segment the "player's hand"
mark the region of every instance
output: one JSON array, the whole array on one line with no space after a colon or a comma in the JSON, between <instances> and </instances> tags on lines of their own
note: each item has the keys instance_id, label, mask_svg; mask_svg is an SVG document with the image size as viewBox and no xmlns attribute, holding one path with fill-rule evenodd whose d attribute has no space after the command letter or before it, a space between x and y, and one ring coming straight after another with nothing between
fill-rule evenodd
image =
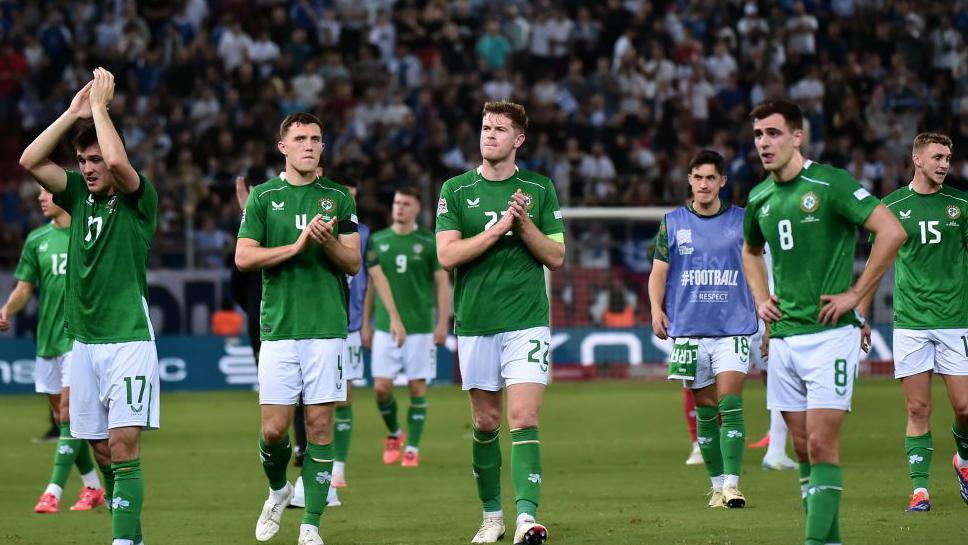
<instances>
[{"instance_id":1,"label":"player's hand","mask_svg":"<svg viewBox=\"0 0 968 545\"><path fill-rule=\"evenodd\" d=\"M757 315L768 324L779 321L782 317L782 314L779 309L777 297L772 293L768 299L757 305Z\"/></svg>"},{"instance_id":2,"label":"player's hand","mask_svg":"<svg viewBox=\"0 0 968 545\"><path fill-rule=\"evenodd\" d=\"M332 218L329 222L317 221L312 222L307 226L307 230L310 231L311 238L319 244L322 245L328 244L334 242L336 239L333 233L335 226L336 218ZM318 214L317 217L322 218Z\"/></svg>"},{"instance_id":3,"label":"player's hand","mask_svg":"<svg viewBox=\"0 0 968 545\"><path fill-rule=\"evenodd\" d=\"M515 218L510 208L504 212L504 213L499 221L490 228L495 231L498 236L503 236L513 228L514 224Z\"/></svg>"},{"instance_id":4,"label":"player's hand","mask_svg":"<svg viewBox=\"0 0 968 545\"><path fill-rule=\"evenodd\" d=\"M769 328L767 327L762 337L759 349L760 349L760 354L763 361L766 362L769 356Z\"/></svg>"},{"instance_id":5,"label":"player's hand","mask_svg":"<svg viewBox=\"0 0 968 545\"><path fill-rule=\"evenodd\" d=\"M661 340L666 340L668 337L668 328L669 324L667 316L663 310L659 309L652 313L652 325L655 336Z\"/></svg>"},{"instance_id":6,"label":"player's hand","mask_svg":"<svg viewBox=\"0 0 968 545\"><path fill-rule=\"evenodd\" d=\"M365 323L361 328L360 333L362 346L371 350L374 331L371 325Z\"/></svg>"},{"instance_id":7,"label":"player's hand","mask_svg":"<svg viewBox=\"0 0 968 545\"><path fill-rule=\"evenodd\" d=\"M308 245L311 238L311 234L312 232L310 228L311 225L318 222L321 218L321 214L316 214L310 221L308 226L303 230L297 239L293 244L293 249L295 254L302 253Z\"/></svg>"},{"instance_id":8,"label":"player's hand","mask_svg":"<svg viewBox=\"0 0 968 545\"><path fill-rule=\"evenodd\" d=\"M821 295L820 300L822 307L818 318L820 323L824 325L830 324L836 326L840 317L854 309L860 301L860 297L855 294L852 290L834 295Z\"/></svg>"},{"instance_id":9,"label":"player's hand","mask_svg":"<svg viewBox=\"0 0 968 545\"><path fill-rule=\"evenodd\" d=\"M871 347L871 328L869 322L865 322L861 329L861 348L863 352L868 353Z\"/></svg>"},{"instance_id":10,"label":"player's hand","mask_svg":"<svg viewBox=\"0 0 968 545\"><path fill-rule=\"evenodd\" d=\"M447 338L448 334L448 327L449 323L447 321L443 321L438 323L434 330L433 335L433 341L436 346L442 346L445 342Z\"/></svg>"},{"instance_id":11,"label":"player's hand","mask_svg":"<svg viewBox=\"0 0 968 545\"><path fill-rule=\"evenodd\" d=\"M72 100L68 108L68 112L76 116L80 119L90 119L92 115L90 100L90 91L94 81L93 79L80 89Z\"/></svg>"},{"instance_id":12,"label":"player's hand","mask_svg":"<svg viewBox=\"0 0 968 545\"><path fill-rule=\"evenodd\" d=\"M93 84L90 90L90 102L92 106L100 106L107 107L113 98L115 83L113 74L103 68L99 67L94 70L94 77Z\"/></svg>"},{"instance_id":13,"label":"player's hand","mask_svg":"<svg viewBox=\"0 0 968 545\"><path fill-rule=\"evenodd\" d=\"M520 189L517 189L509 202L509 207L508 212L514 216L514 221L520 225L531 223L532 221L528 214L527 200L524 196Z\"/></svg>"},{"instance_id":14,"label":"player's hand","mask_svg":"<svg viewBox=\"0 0 968 545\"><path fill-rule=\"evenodd\" d=\"M245 182L245 178L240 175L236 177L235 184L235 192L237 201L240 209L244 210L250 191Z\"/></svg>"},{"instance_id":15,"label":"player's hand","mask_svg":"<svg viewBox=\"0 0 968 545\"><path fill-rule=\"evenodd\" d=\"M0 331L6 331L10 329L11 323L10 325L8 314L6 308L0 308Z\"/></svg>"},{"instance_id":16,"label":"player's hand","mask_svg":"<svg viewBox=\"0 0 968 545\"><path fill-rule=\"evenodd\" d=\"M390 334L396 343L397 347L401 347L404 343L406 338L406 330L399 318L390 317Z\"/></svg>"}]
</instances>

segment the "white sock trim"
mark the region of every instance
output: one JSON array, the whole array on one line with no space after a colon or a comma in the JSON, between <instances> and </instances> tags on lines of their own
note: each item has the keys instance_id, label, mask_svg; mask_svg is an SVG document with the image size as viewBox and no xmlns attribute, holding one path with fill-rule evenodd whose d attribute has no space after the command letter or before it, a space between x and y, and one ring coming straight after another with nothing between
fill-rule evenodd
<instances>
[{"instance_id":1,"label":"white sock trim","mask_svg":"<svg viewBox=\"0 0 968 545\"><path fill-rule=\"evenodd\" d=\"M729 474L723 476L723 487L731 487L735 488L738 487L739 475L727 475Z\"/></svg>"},{"instance_id":2,"label":"white sock trim","mask_svg":"<svg viewBox=\"0 0 968 545\"><path fill-rule=\"evenodd\" d=\"M53 483L50 483L45 490L45 493L49 493L54 495L58 500L60 500L63 492L63 488Z\"/></svg>"},{"instance_id":3,"label":"white sock trim","mask_svg":"<svg viewBox=\"0 0 968 545\"><path fill-rule=\"evenodd\" d=\"M300 535L305 531L311 531L317 534L318 534L319 531L318 526L316 526L309 524L302 523L300 526L299 531Z\"/></svg>"},{"instance_id":4,"label":"white sock trim","mask_svg":"<svg viewBox=\"0 0 968 545\"><path fill-rule=\"evenodd\" d=\"M503 521L503 511L497 511L493 512L483 511L483 520L494 520Z\"/></svg>"},{"instance_id":5,"label":"white sock trim","mask_svg":"<svg viewBox=\"0 0 968 545\"><path fill-rule=\"evenodd\" d=\"M719 475L711 478L711 482L712 488L716 490L722 490L724 483L724 475Z\"/></svg>"},{"instance_id":6,"label":"white sock trim","mask_svg":"<svg viewBox=\"0 0 968 545\"><path fill-rule=\"evenodd\" d=\"M81 475L82 482L85 487L97 490L101 488L101 484L96 470L92 470L86 474Z\"/></svg>"}]
</instances>

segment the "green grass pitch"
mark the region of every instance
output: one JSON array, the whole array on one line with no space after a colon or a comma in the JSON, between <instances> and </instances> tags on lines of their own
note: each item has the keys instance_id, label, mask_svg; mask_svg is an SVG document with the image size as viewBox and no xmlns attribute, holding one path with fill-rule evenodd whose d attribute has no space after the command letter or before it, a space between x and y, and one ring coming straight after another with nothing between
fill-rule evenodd
<instances>
[{"instance_id":1,"label":"green grass pitch","mask_svg":"<svg viewBox=\"0 0 968 545\"><path fill-rule=\"evenodd\" d=\"M550 527L550 544L679 544L702 545L802 543L803 519L796 472L764 472L758 467L763 451L747 451L741 486L749 501L746 510L712 510L705 507L708 480L702 468L683 465L688 445L677 384L643 382L554 383L547 393L541 426L544 480L539 519ZM162 399L162 430L145 435L142 457L147 498L143 518L146 542L152 545L254 544L254 524L267 491L257 453L258 407L255 393L171 394ZM355 428L347 475L350 486L340 491L344 506L326 510L321 533L328 544L468 544L481 518L470 467L469 409L464 395L455 387L435 387L429 393L430 408L419 468L385 467L381 461L383 431L370 390L354 391ZM952 415L940 380L935 383L933 428L936 448L931 477L934 511L920 514L905 513L909 482L903 449L904 405L899 385L892 380L861 380L854 394L855 413L847 418L842 440L845 483L841 522L845 544L968 544L968 508L959 497L950 461L954 446L949 430ZM29 438L45 427L41 396L0 397L2 421L0 519L0 544L110 544L110 520L107 512L73 513L67 510L81 485L73 472L58 515L34 515L31 510L49 476L54 444L32 444ZM748 385L745 400L749 440L758 438L767 427L763 385L757 381ZM295 544L301 511L289 509L283 518L283 529L270 543ZM505 429L501 439L505 454L504 506L508 522L514 521L513 494L508 477L508 436ZM398 389L398 395L405 416L406 393Z\"/></svg>"}]
</instances>

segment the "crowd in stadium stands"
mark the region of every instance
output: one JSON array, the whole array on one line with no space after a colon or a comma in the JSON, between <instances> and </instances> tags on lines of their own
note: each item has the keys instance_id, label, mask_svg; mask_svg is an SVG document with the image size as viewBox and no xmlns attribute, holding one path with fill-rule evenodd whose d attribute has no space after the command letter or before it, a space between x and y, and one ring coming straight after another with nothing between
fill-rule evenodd
<instances>
[{"instance_id":1,"label":"crowd in stadium stands","mask_svg":"<svg viewBox=\"0 0 968 545\"><path fill-rule=\"evenodd\" d=\"M953 137L955 161L948 181L961 185L968 176L968 68L965 48L968 14L965 3L874 0L741 1L542 0L182 0L178 1L0 0L0 267L12 268L26 232L42 220L16 160L26 144L58 115L99 64L114 72L119 85L111 110L122 129L131 161L157 184L161 200L153 267L225 267L239 217L233 186L237 174L256 184L279 172L282 162L274 145L279 122L286 114L309 109L325 120L325 172L336 180L354 178L360 185L360 217L377 226L384 224L393 189L405 185L420 186L431 203L444 179L478 164L478 125L482 101L508 98L525 104L532 120L521 166L551 175L565 206L639 206L680 204L687 196L685 167L692 152L710 146L728 158L729 196L739 203L761 176L747 117L751 104L773 97L791 97L802 105L809 120L807 156L847 169L880 196L908 181L911 138L920 130L943 132ZM611 258L592 248L569 257L599 267ZM580 234L580 238L606 240L607 231ZM71 151L65 147L61 161L72 164Z\"/></svg>"}]
</instances>

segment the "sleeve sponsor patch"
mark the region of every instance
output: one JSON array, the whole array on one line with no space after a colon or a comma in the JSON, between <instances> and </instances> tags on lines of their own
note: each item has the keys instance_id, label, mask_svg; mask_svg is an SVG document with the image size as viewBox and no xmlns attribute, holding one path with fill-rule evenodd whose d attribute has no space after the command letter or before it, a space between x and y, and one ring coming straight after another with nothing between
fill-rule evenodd
<instances>
[{"instance_id":1,"label":"sleeve sponsor patch","mask_svg":"<svg viewBox=\"0 0 968 545\"><path fill-rule=\"evenodd\" d=\"M872 195L865 189L864 188L860 188L853 193L853 196L859 201L861 201L866 198Z\"/></svg>"},{"instance_id":2,"label":"sleeve sponsor patch","mask_svg":"<svg viewBox=\"0 0 968 545\"><path fill-rule=\"evenodd\" d=\"M351 214L350 219L351 222L359 224L358 219L358 218L356 214Z\"/></svg>"},{"instance_id":3,"label":"sleeve sponsor patch","mask_svg":"<svg viewBox=\"0 0 968 545\"><path fill-rule=\"evenodd\" d=\"M245 223L246 216L246 212L244 208L242 211L241 222L239 223Z\"/></svg>"},{"instance_id":4,"label":"sleeve sponsor patch","mask_svg":"<svg viewBox=\"0 0 968 545\"><path fill-rule=\"evenodd\" d=\"M439 199L437 209L437 216L444 214L448 212L448 207L446 199L442 197Z\"/></svg>"},{"instance_id":5,"label":"sleeve sponsor patch","mask_svg":"<svg viewBox=\"0 0 968 545\"><path fill-rule=\"evenodd\" d=\"M555 219L559 219L558 220L562 219L562 213L560 210L556 210L553 214Z\"/></svg>"}]
</instances>

